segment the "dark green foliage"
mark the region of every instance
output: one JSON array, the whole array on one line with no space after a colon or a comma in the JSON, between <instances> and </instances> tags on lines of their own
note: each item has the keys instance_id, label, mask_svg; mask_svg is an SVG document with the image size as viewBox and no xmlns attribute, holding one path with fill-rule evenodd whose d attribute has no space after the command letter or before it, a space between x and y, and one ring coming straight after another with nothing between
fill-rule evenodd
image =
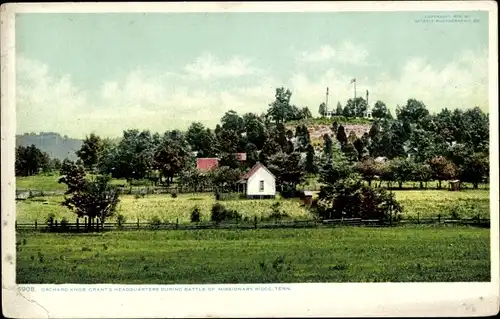
<instances>
[{"instance_id":1,"label":"dark green foliage","mask_svg":"<svg viewBox=\"0 0 500 319\"><path fill-rule=\"evenodd\" d=\"M317 172L317 168L314 162L314 147L310 144L309 144L306 149L306 158L305 169L307 173L312 174L316 173Z\"/></svg>"},{"instance_id":2,"label":"dark green foliage","mask_svg":"<svg viewBox=\"0 0 500 319\"><path fill-rule=\"evenodd\" d=\"M276 179L276 183L277 189L281 188L283 190L291 191L295 191L297 185L304 181L305 170L302 164L301 159L300 153L294 152L290 154L286 154L281 152L272 156L269 160L268 169L275 175Z\"/></svg>"},{"instance_id":3,"label":"dark green foliage","mask_svg":"<svg viewBox=\"0 0 500 319\"><path fill-rule=\"evenodd\" d=\"M391 119L392 117L390 113L390 111L387 107L384 102L380 101L377 101L374 106L372 113L372 117L375 118L384 118Z\"/></svg>"},{"instance_id":4,"label":"dark green foliage","mask_svg":"<svg viewBox=\"0 0 500 319\"><path fill-rule=\"evenodd\" d=\"M338 142L342 145L343 145L348 142L347 136L345 132L345 129L343 125L340 125L337 130L336 137Z\"/></svg>"},{"instance_id":5,"label":"dark green foliage","mask_svg":"<svg viewBox=\"0 0 500 319\"><path fill-rule=\"evenodd\" d=\"M15 172L16 176L30 176L38 174L41 170L48 170L50 166L50 158L47 153L43 152L34 145L31 145L26 147L22 146L17 146L15 152Z\"/></svg>"},{"instance_id":6,"label":"dark green foliage","mask_svg":"<svg viewBox=\"0 0 500 319\"><path fill-rule=\"evenodd\" d=\"M241 218L241 214L240 214L235 210L228 209L223 205L219 203L215 203L212 207L211 212L211 221L218 223L222 222L223 221L231 221L240 220Z\"/></svg>"},{"instance_id":7,"label":"dark green foliage","mask_svg":"<svg viewBox=\"0 0 500 319\"><path fill-rule=\"evenodd\" d=\"M156 216L151 217L150 222L150 228L153 229L159 229L160 226L162 222L160 218L159 217L155 215Z\"/></svg>"},{"instance_id":8,"label":"dark green foliage","mask_svg":"<svg viewBox=\"0 0 500 319\"><path fill-rule=\"evenodd\" d=\"M186 134L186 139L190 146L191 146L191 150L197 152L197 157L203 158L206 157L211 157L215 155L215 136L213 132L209 128L205 128L204 125L198 122L193 122L189 127Z\"/></svg>"},{"instance_id":9,"label":"dark green foliage","mask_svg":"<svg viewBox=\"0 0 500 319\"><path fill-rule=\"evenodd\" d=\"M201 212L199 208L198 207L194 207L191 213L190 218L191 222L196 223L196 222L200 222L201 218Z\"/></svg>"},{"instance_id":10,"label":"dark green foliage","mask_svg":"<svg viewBox=\"0 0 500 319\"><path fill-rule=\"evenodd\" d=\"M325 116L326 110L326 105L325 103L321 103L319 106L318 113L319 111L320 116L323 116L321 117Z\"/></svg>"},{"instance_id":11,"label":"dark green foliage","mask_svg":"<svg viewBox=\"0 0 500 319\"><path fill-rule=\"evenodd\" d=\"M333 151L333 142L331 138L328 134L324 134L323 136L324 146L323 151L326 157L327 158L331 158Z\"/></svg>"},{"instance_id":12,"label":"dark green foliage","mask_svg":"<svg viewBox=\"0 0 500 319\"><path fill-rule=\"evenodd\" d=\"M96 165L97 165L100 159L101 153L103 149L103 143L101 139L98 135L92 133L85 138L82 145L80 149L76 151L76 155L82 160L84 164L87 169L92 169Z\"/></svg>"},{"instance_id":13,"label":"dark green foliage","mask_svg":"<svg viewBox=\"0 0 500 319\"><path fill-rule=\"evenodd\" d=\"M68 170L68 174L62 177L58 182L66 184L68 188L65 194L67 195L62 203L62 205L67 207L75 212L79 218L86 216L91 219L98 218L103 225L105 220L113 215L119 200L119 194L116 187L109 185L110 177L105 175L99 175L91 179L87 179L83 167L76 164Z\"/></svg>"}]
</instances>

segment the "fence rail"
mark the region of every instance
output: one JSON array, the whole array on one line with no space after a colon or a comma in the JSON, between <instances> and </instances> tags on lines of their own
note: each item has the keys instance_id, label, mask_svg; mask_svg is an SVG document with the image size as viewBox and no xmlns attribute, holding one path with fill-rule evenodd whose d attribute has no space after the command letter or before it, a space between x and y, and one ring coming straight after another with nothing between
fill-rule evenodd
<instances>
[{"instance_id":1,"label":"fence rail","mask_svg":"<svg viewBox=\"0 0 500 319\"><path fill-rule=\"evenodd\" d=\"M254 220L223 222L206 222L190 223L168 222L164 223L160 222L129 222L125 223L107 222L103 224L92 222L90 227L87 221L81 222L78 220L74 223L59 222L55 221L51 223L19 223L15 224L16 231L70 232L85 232L90 230L95 231L126 230L184 230L217 229L262 229L285 228L311 228L349 226L382 227L424 224L447 224L475 226L488 228L490 225L490 219L481 219L477 218L465 219L443 219L438 217L436 218L414 219L405 219L396 221L390 220L368 219L355 218L345 219L317 220L271 220L259 221L255 218Z\"/></svg>"}]
</instances>

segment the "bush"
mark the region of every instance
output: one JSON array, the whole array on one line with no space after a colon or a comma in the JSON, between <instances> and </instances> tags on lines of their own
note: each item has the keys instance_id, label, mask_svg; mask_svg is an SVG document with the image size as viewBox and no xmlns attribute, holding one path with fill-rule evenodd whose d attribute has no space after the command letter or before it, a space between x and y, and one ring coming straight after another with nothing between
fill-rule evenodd
<instances>
[{"instance_id":1,"label":"bush","mask_svg":"<svg viewBox=\"0 0 500 319\"><path fill-rule=\"evenodd\" d=\"M68 224L69 222L67 218L65 217L63 217L60 223L60 228L63 230L67 230L68 228Z\"/></svg>"},{"instance_id":2,"label":"bush","mask_svg":"<svg viewBox=\"0 0 500 319\"><path fill-rule=\"evenodd\" d=\"M150 225L151 229L159 229L159 228L161 224L161 219L157 216L153 216L150 220Z\"/></svg>"},{"instance_id":3,"label":"bush","mask_svg":"<svg viewBox=\"0 0 500 319\"><path fill-rule=\"evenodd\" d=\"M198 207L194 207L191 213L191 222L200 222L201 217L201 213L199 208Z\"/></svg>"},{"instance_id":4,"label":"bush","mask_svg":"<svg viewBox=\"0 0 500 319\"><path fill-rule=\"evenodd\" d=\"M49 213L47 216L46 220L46 224L54 224L55 220L55 214L53 213Z\"/></svg>"},{"instance_id":5,"label":"bush","mask_svg":"<svg viewBox=\"0 0 500 319\"><path fill-rule=\"evenodd\" d=\"M119 229L120 229L124 226L123 225L126 221L126 217L124 215L120 214L119 213L116 217L116 221Z\"/></svg>"},{"instance_id":6,"label":"bush","mask_svg":"<svg viewBox=\"0 0 500 319\"><path fill-rule=\"evenodd\" d=\"M289 215L279 209L281 204L279 203L281 202L275 202L271 207L272 211L270 215L269 216L270 219L280 219L285 217L289 217Z\"/></svg>"},{"instance_id":7,"label":"bush","mask_svg":"<svg viewBox=\"0 0 500 319\"><path fill-rule=\"evenodd\" d=\"M171 195L172 198L177 198L177 193L176 192L172 192Z\"/></svg>"},{"instance_id":8,"label":"bush","mask_svg":"<svg viewBox=\"0 0 500 319\"><path fill-rule=\"evenodd\" d=\"M230 210L226 209L223 205L219 203L215 203L212 207L211 214L211 220L214 222L218 223L223 221L236 220L240 220L242 216L235 210Z\"/></svg>"}]
</instances>

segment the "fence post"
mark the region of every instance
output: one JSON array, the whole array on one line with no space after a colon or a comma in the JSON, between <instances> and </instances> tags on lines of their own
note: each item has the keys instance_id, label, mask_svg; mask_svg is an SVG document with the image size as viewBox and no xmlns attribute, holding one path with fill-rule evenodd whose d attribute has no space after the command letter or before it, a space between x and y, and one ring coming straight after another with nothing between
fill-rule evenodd
<instances>
[{"instance_id":1,"label":"fence post","mask_svg":"<svg viewBox=\"0 0 500 319\"><path fill-rule=\"evenodd\" d=\"M35 230L37 230L37 220L35 220Z\"/></svg>"},{"instance_id":2,"label":"fence post","mask_svg":"<svg viewBox=\"0 0 500 319\"><path fill-rule=\"evenodd\" d=\"M17 231L17 219L15 222L15 228Z\"/></svg>"},{"instance_id":3,"label":"fence post","mask_svg":"<svg viewBox=\"0 0 500 319\"><path fill-rule=\"evenodd\" d=\"M257 228L257 216L254 216L254 228Z\"/></svg>"},{"instance_id":4,"label":"fence post","mask_svg":"<svg viewBox=\"0 0 500 319\"><path fill-rule=\"evenodd\" d=\"M55 220L55 227L57 230L58 226L58 222L59 221Z\"/></svg>"},{"instance_id":5,"label":"fence post","mask_svg":"<svg viewBox=\"0 0 500 319\"><path fill-rule=\"evenodd\" d=\"M79 228L79 218L77 218L76 221L76 229L78 232Z\"/></svg>"},{"instance_id":6,"label":"fence post","mask_svg":"<svg viewBox=\"0 0 500 319\"><path fill-rule=\"evenodd\" d=\"M420 215L418 211L417 214L417 224L420 224L420 220L419 215Z\"/></svg>"},{"instance_id":7,"label":"fence post","mask_svg":"<svg viewBox=\"0 0 500 319\"><path fill-rule=\"evenodd\" d=\"M178 229L179 221L178 217L177 219L176 217L176 224L175 228Z\"/></svg>"},{"instance_id":8,"label":"fence post","mask_svg":"<svg viewBox=\"0 0 500 319\"><path fill-rule=\"evenodd\" d=\"M441 214L438 214L438 224L440 224L441 216Z\"/></svg>"},{"instance_id":9,"label":"fence post","mask_svg":"<svg viewBox=\"0 0 500 319\"><path fill-rule=\"evenodd\" d=\"M51 231L53 227L53 219L50 219L49 222L49 227Z\"/></svg>"},{"instance_id":10,"label":"fence post","mask_svg":"<svg viewBox=\"0 0 500 319\"><path fill-rule=\"evenodd\" d=\"M137 218L137 229L141 228L140 227L139 222L139 218Z\"/></svg>"}]
</instances>

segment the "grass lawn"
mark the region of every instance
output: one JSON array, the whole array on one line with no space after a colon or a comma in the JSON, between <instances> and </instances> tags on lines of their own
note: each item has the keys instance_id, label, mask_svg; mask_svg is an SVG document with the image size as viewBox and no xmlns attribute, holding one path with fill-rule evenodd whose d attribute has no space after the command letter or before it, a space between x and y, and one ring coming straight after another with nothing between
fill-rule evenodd
<instances>
[{"instance_id":1,"label":"grass lawn","mask_svg":"<svg viewBox=\"0 0 500 319\"><path fill-rule=\"evenodd\" d=\"M28 176L24 177L16 176L16 189L29 190L27 189L42 191L64 191L67 189L66 185L58 182L60 175L37 175L33 176ZM126 184L126 179L112 179L111 184L119 185L120 184Z\"/></svg>"},{"instance_id":2,"label":"grass lawn","mask_svg":"<svg viewBox=\"0 0 500 319\"><path fill-rule=\"evenodd\" d=\"M148 221L154 216L158 217L165 222L175 222L178 217L180 223L186 222L190 222L190 215L195 205L200 208L202 215L202 220L209 220L211 207L216 201L213 194L201 193L195 194L180 194L177 198L173 198L169 195L165 194L157 195L148 195L143 198L137 198L133 195L124 195L120 196L120 202L117 207L117 212L125 216L128 222L135 222L138 218L142 221ZM306 208L302 206L302 202L298 199L285 200L281 199L265 199L261 200L236 200L220 201L226 208L235 209L244 216L261 218L268 216L272 212L271 205L278 201L281 203L281 209L287 212L292 218L299 219L306 219L312 217ZM45 196L17 202L17 207L16 218L19 223L28 222L34 222L35 218L38 222L44 222L49 213L54 213L59 221L64 216L71 221L75 221L75 214L60 204L63 200L63 196Z\"/></svg>"},{"instance_id":3,"label":"grass lawn","mask_svg":"<svg viewBox=\"0 0 500 319\"><path fill-rule=\"evenodd\" d=\"M419 191L394 191L396 197L403 206L403 218L415 218L436 217L439 213L443 218L451 217L451 207L460 207L459 218L473 218L475 213L480 213L482 218L489 218L489 190L471 190L456 192L452 192L445 190L428 190L423 192ZM138 218L142 221L148 221L155 216L166 222L174 222L178 217L180 223L189 222L192 209L196 206L200 208L202 215L202 220L209 220L211 207L216 201L212 194L199 194L181 194L174 198L167 194L157 195L148 195L143 198L137 198L133 195L121 195L121 201L117 208L117 213L123 214L129 222L135 222ZM36 220L40 223L44 222L49 213L54 213L58 220L65 217L71 221L75 220L75 214L60 204L64 196L46 196L16 202L16 218L19 223L30 223ZM251 218L255 215L259 218L268 216L271 212L271 205L277 201L281 203L281 209L289 214L292 219L308 219L312 217L308 210L304 207L299 199L268 199L266 200L238 200L220 201L228 208L235 209L243 215Z\"/></svg>"},{"instance_id":4,"label":"grass lawn","mask_svg":"<svg viewBox=\"0 0 500 319\"><path fill-rule=\"evenodd\" d=\"M94 234L19 233L16 240L19 244L17 255L17 283L83 283L152 284L310 282L441 282L490 281L489 230L464 227L413 227L363 228L250 230L151 231L110 232Z\"/></svg>"}]
</instances>

